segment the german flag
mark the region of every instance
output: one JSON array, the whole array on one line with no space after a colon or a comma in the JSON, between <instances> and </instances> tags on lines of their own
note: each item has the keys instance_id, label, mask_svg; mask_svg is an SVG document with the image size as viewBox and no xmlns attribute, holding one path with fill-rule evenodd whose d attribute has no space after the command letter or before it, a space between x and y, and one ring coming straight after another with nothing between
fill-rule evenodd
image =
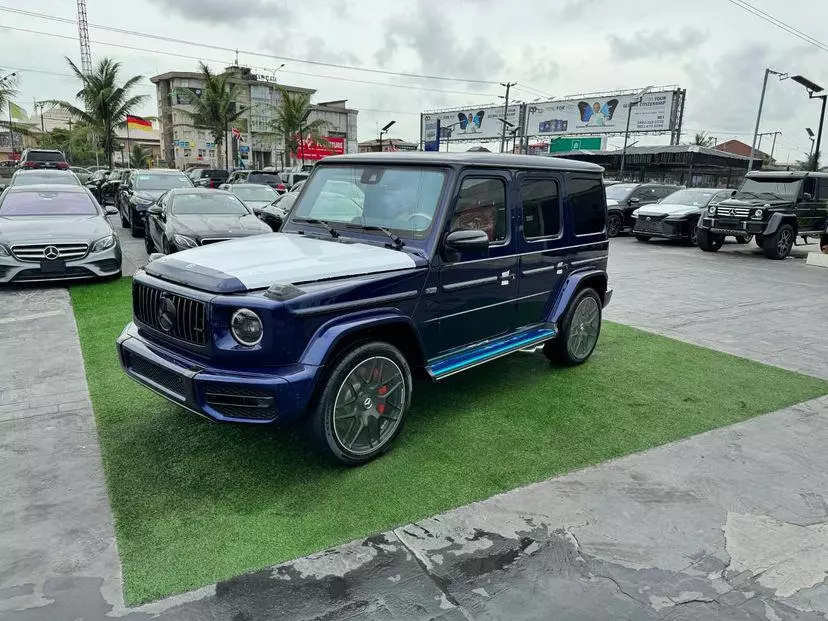
<instances>
[{"instance_id":1,"label":"german flag","mask_svg":"<svg viewBox=\"0 0 828 621\"><path fill-rule=\"evenodd\" d=\"M153 129L151 121L141 117L129 115L126 117L127 127L131 130L146 131L150 131Z\"/></svg>"}]
</instances>

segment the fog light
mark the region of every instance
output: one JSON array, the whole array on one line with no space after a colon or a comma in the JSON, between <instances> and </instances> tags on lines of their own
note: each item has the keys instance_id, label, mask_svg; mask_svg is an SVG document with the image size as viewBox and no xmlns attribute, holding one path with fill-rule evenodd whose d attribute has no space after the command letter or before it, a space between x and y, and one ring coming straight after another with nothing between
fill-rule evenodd
<instances>
[{"instance_id":1,"label":"fog light","mask_svg":"<svg viewBox=\"0 0 828 621\"><path fill-rule=\"evenodd\" d=\"M231 321L231 333L236 341L245 346L252 347L258 344L262 340L263 332L263 327L259 316L253 311L245 308L237 310L232 316Z\"/></svg>"}]
</instances>

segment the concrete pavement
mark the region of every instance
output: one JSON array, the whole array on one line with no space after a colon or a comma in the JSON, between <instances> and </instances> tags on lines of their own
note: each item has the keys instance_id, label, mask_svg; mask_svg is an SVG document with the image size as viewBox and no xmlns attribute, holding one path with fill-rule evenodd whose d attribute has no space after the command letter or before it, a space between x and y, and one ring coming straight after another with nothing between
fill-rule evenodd
<instances>
[{"instance_id":1,"label":"concrete pavement","mask_svg":"<svg viewBox=\"0 0 828 621\"><path fill-rule=\"evenodd\" d=\"M601 619L828 619L828 467L827 398L527 487L322 553L133 610L123 608L111 522L73 319L64 290L0 292L0 350L0 398L15 405L0 412L0 471L14 475L0 478L1 497L13 499L0 508L0 619L228 619ZM813 327L828 325L823 300L828 289L823 270L805 267L801 257L775 263L760 258L753 247L729 245L715 256L669 244L643 244L624 238L612 242L610 268L616 295L606 317L686 340L828 378L828 351ZM141 264L142 241L126 239L127 266ZM34 345L48 336L49 347L21 348L20 329ZM22 359L12 370L5 360Z\"/></svg>"}]
</instances>

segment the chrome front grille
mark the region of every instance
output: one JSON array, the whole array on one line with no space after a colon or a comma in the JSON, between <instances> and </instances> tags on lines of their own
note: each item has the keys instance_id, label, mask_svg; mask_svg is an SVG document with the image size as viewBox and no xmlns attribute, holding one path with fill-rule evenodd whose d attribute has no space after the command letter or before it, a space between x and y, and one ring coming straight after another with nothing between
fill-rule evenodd
<instances>
[{"instance_id":1,"label":"chrome front grille","mask_svg":"<svg viewBox=\"0 0 828 621\"><path fill-rule=\"evenodd\" d=\"M38 262L45 259L54 259L73 260L82 258L86 256L88 252L88 243L57 243L55 244L36 244L16 245L11 247L12 254L19 260L23 261ZM46 249L51 249L47 256Z\"/></svg>"},{"instance_id":2,"label":"chrome front grille","mask_svg":"<svg viewBox=\"0 0 828 621\"><path fill-rule=\"evenodd\" d=\"M203 347L207 342L206 317L206 305L202 302L150 287L136 282L133 287L133 308L135 317L139 322L175 339Z\"/></svg>"},{"instance_id":3,"label":"chrome front grille","mask_svg":"<svg viewBox=\"0 0 828 621\"><path fill-rule=\"evenodd\" d=\"M748 218L750 212L750 208L744 207L738 207L718 206L716 209L716 215L720 217L737 218Z\"/></svg>"},{"instance_id":4,"label":"chrome front grille","mask_svg":"<svg viewBox=\"0 0 828 621\"><path fill-rule=\"evenodd\" d=\"M205 245L217 243L221 242L226 241L231 238L206 238L201 240L201 245Z\"/></svg>"}]
</instances>

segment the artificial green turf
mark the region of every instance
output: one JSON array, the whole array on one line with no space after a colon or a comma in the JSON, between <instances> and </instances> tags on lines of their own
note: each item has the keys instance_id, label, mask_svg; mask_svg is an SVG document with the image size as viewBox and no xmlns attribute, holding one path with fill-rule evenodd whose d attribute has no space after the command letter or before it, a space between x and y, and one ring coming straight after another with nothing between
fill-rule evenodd
<instances>
[{"instance_id":1,"label":"artificial green turf","mask_svg":"<svg viewBox=\"0 0 828 621\"><path fill-rule=\"evenodd\" d=\"M338 468L310 454L296 432L275 429L214 424L174 406L128 379L119 368L114 341L131 316L130 279L72 288L72 296L98 428L123 570L125 597L129 604L144 602L300 556L466 504L521 485L742 420L828 393L827 382L607 322L596 350L588 364L570 369L551 368L542 355L519 353L435 384L416 382L407 423L390 454L361 468Z\"/></svg>"}]
</instances>

